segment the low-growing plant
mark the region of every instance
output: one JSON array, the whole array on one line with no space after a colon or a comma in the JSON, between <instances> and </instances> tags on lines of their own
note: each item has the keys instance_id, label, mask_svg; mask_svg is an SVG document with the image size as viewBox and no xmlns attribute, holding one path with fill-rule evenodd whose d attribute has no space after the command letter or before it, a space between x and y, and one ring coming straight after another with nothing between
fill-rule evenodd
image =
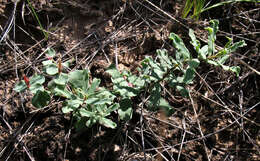
<instances>
[{"instance_id":1,"label":"low-growing plant","mask_svg":"<svg viewBox=\"0 0 260 161\"><path fill-rule=\"evenodd\" d=\"M88 120L84 123L88 126L90 126L96 123L99 123L107 127L114 128L116 127L116 123L105 117L110 115L110 113L116 110L119 106L119 104L113 102L115 96L110 92L104 88L99 87L100 79L94 79L90 85L89 72L87 69L81 70L77 70L67 73L62 72L62 67L68 67L73 60L70 60L62 64L59 58L58 61L54 61L55 51L50 48L46 56L48 60L42 62L43 66L43 70L48 76L52 76L52 79L48 83L48 85L46 89L42 86L45 81L45 75L35 75L28 79L25 75L24 78L26 78L17 84L14 90L18 92L22 92L28 88L34 95L32 99L32 104L38 108L42 108L50 102L50 98L54 96L58 96L65 99L62 109L63 113L67 113L72 112L73 117L77 119L78 127L83 120Z\"/></svg>"},{"instance_id":2,"label":"low-growing plant","mask_svg":"<svg viewBox=\"0 0 260 161\"><path fill-rule=\"evenodd\" d=\"M182 17L185 18L186 18L189 14L193 9L193 12L190 17L193 18L195 18L197 21L199 18L200 14L206 11L223 5L232 3L243 2L252 2L259 3L260 1L260 0L228 0L216 3L212 5L207 7L206 2L206 0L186 0L184 6L183 12L182 13Z\"/></svg>"},{"instance_id":3,"label":"low-growing plant","mask_svg":"<svg viewBox=\"0 0 260 161\"><path fill-rule=\"evenodd\" d=\"M45 31L38 16L38 15L35 10L30 1L31 0L27 0L27 2L32 11L33 14L37 22L38 23L41 30L46 40L48 39L48 32Z\"/></svg>"},{"instance_id":4,"label":"low-growing plant","mask_svg":"<svg viewBox=\"0 0 260 161\"><path fill-rule=\"evenodd\" d=\"M161 109L165 111L167 115L171 115L175 111L162 93L163 89L162 86L167 86L180 92L183 97L189 97L189 92L187 86L193 83L195 76L195 70L199 67L201 60L214 66L218 66L228 71L234 72L238 77L240 69L238 66L231 66L224 65L229 57L231 52L233 52L238 48L246 45L244 41L232 43L232 39L228 38L228 42L222 50L218 51L215 48L216 34L218 30L218 20L211 20L210 27L206 28L208 32L208 44L201 47L200 43L196 38L193 30L188 31L191 39L191 43L197 53L197 57L192 57L191 53L186 47L183 41L178 35L171 33L170 37L176 50L174 57L170 56L166 49L158 49L156 59L148 56L141 62L141 67L137 68L139 74L135 75L128 71L121 71L117 70L116 66L113 64L105 71L110 74L113 85L113 89L108 89L104 87L100 87L101 80L96 78L90 79L90 74L88 69L66 72L73 60L69 60L63 63L59 57L55 62L56 52L50 48L46 54L47 60L42 62L43 66L43 72L49 77L47 79L43 74L33 75L30 79L23 75L24 79L16 85L14 90L18 92L22 92L28 89L33 94L32 103L35 107L40 108L47 106L53 97L60 97L64 98L62 113L71 113L76 120L76 126L81 128L84 123L88 127L96 123L112 128L116 128L116 123L109 118L112 112L117 112L121 120L128 120L132 118L134 101L133 97L144 96L149 98L145 102L147 109L156 110ZM46 79L49 81L47 87L43 86Z\"/></svg>"}]
</instances>

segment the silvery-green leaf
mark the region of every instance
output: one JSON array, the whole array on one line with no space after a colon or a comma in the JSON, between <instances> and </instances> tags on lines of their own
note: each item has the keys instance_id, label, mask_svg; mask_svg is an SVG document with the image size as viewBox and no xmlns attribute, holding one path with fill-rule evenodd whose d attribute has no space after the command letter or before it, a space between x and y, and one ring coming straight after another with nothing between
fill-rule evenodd
<instances>
[{"instance_id":1,"label":"silvery-green leaf","mask_svg":"<svg viewBox=\"0 0 260 161\"><path fill-rule=\"evenodd\" d=\"M47 51L46 55L49 57L53 57L52 58L56 55L56 51L52 48L48 48Z\"/></svg>"},{"instance_id":2,"label":"silvery-green leaf","mask_svg":"<svg viewBox=\"0 0 260 161\"><path fill-rule=\"evenodd\" d=\"M43 91L38 90L35 95L34 95L32 99L32 103L35 107L39 108L43 108L43 107L47 106L50 101L50 97L51 98L49 94L47 93L49 92Z\"/></svg>"},{"instance_id":3,"label":"silvery-green leaf","mask_svg":"<svg viewBox=\"0 0 260 161\"><path fill-rule=\"evenodd\" d=\"M62 73L55 79L54 78L54 82L59 85L66 85L66 84L68 80L68 74Z\"/></svg>"},{"instance_id":4,"label":"silvery-green leaf","mask_svg":"<svg viewBox=\"0 0 260 161\"><path fill-rule=\"evenodd\" d=\"M180 90L181 95L184 97L188 97L189 96L189 92L188 91L185 87L178 85L176 87L179 92Z\"/></svg>"},{"instance_id":5,"label":"silvery-green leaf","mask_svg":"<svg viewBox=\"0 0 260 161\"><path fill-rule=\"evenodd\" d=\"M198 59L190 59L192 60L188 61L189 67L192 68L197 68L199 66L200 62Z\"/></svg>"},{"instance_id":6,"label":"silvery-green leaf","mask_svg":"<svg viewBox=\"0 0 260 161\"><path fill-rule=\"evenodd\" d=\"M43 66L48 66L46 65L54 64L52 60L47 60L42 62Z\"/></svg>"},{"instance_id":7,"label":"silvery-green leaf","mask_svg":"<svg viewBox=\"0 0 260 161\"><path fill-rule=\"evenodd\" d=\"M79 108L79 114L80 112L81 116L86 117L92 117L96 114L90 111L84 110L86 109L81 108L80 110Z\"/></svg>"},{"instance_id":8,"label":"silvery-green leaf","mask_svg":"<svg viewBox=\"0 0 260 161\"><path fill-rule=\"evenodd\" d=\"M23 80L19 82L15 85L14 91L15 90L17 92L23 92L27 87L27 86L24 80Z\"/></svg>"},{"instance_id":9,"label":"silvery-green leaf","mask_svg":"<svg viewBox=\"0 0 260 161\"><path fill-rule=\"evenodd\" d=\"M193 30L191 29L189 29L189 35L192 41L190 42L193 46L197 53L201 52L200 51L200 42L197 40Z\"/></svg>"},{"instance_id":10,"label":"silvery-green leaf","mask_svg":"<svg viewBox=\"0 0 260 161\"><path fill-rule=\"evenodd\" d=\"M183 83L188 84L192 83L193 80L195 76L195 73L193 68L188 68L185 73L184 76Z\"/></svg>"},{"instance_id":11,"label":"silvery-green leaf","mask_svg":"<svg viewBox=\"0 0 260 161\"><path fill-rule=\"evenodd\" d=\"M44 68L46 73L49 75L54 75L58 74L58 68L56 64L52 64L45 66L45 68Z\"/></svg>"},{"instance_id":12,"label":"silvery-green leaf","mask_svg":"<svg viewBox=\"0 0 260 161\"><path fill-rule=\"evenodd\" d=\"M127 98L120 101L120 108L118 109L118 113L121 120L130 120L132 117L133 110L132 107L132 101L129 99Z\"/></svg>"},{"instance_id":13,"label":"silvery-green leaf","mask_svg":"<svg viewBox=\"0 0 260 161\"><path fill-rule=\"evenodd\" d=\"M66 106L62 107L62 112L66 114L67 113L72 112L74 110L69 106Z\"/></svg>"},{"instance_id":14,"label":"silvery-green leaf","mask_svg":"<svg viewBox=\"0 0 260 161\"><path fill-rule=\"evenodd\" d=\"M44 91L44 87L40 84L35 84L35 83L31 85L29 89L30 89L30 91L34 94L38 92L36 91Z\"/></svg>"},{"instance_id":15,"label":"silvery-green leaf","mask_svg":"<svg viewBox=\"0 0 260 161\"><path fill-rule=\"evenodd\" d=\"M45 81L45 77L42 75L33 75L30 79L30 85L37 84L43 84Z\"/></svg>"},{"instance_id":16,"label":"silvery-green leaf","mask_svg":"<svg viewBox=\"0 0 260 161\"><path fill-rule=\"evenodd\" d=\"M99 123L105 126L105 127L112 128L112 129L116 128L117 124L112 121L112 120L105 118L100 118L99 121Z\"/></svg>"},{"instance_id":17,"label":"silvery-green leaf","mask_svg":"<svg viewBox=\"0 0 260 161\"><path fill-rule=\"evenodd\" d=\"M182 61L184 58L184 60L186 59L190 59L191 55L190 57L190 53L189 51L184 44L183 40L177 35L173 33L171 33L169 38L173 41L173 46L177 49L176 56L176 60L178 61ZM177 55L177 54L179 54L178 58Z\"/></svg>"},{"instance_id":18,"label":"silvery-green leaf","mask_svg":"<svg viewBox=\"0 0 260 161\"><path fill-rule=\"evenodd\" d=\"M97 88L98 88L101 81L100 79L94 78L92 83L90 87L87 92L89 95L93 94Z\"/></svg>"}]
</instances>

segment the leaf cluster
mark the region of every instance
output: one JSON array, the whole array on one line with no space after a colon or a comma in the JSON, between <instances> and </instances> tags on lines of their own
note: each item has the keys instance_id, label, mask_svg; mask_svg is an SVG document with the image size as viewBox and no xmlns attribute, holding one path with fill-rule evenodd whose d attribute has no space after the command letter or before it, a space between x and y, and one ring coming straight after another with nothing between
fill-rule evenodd
<instances>
[{"instance_id":1,"label":"leaf cluster","mask_svg":"<svg viewBox=\"0 0 260 161\"><path fill-rule=\"evenodd\" d=\"M208 44L201 47L200 43L196 38L193 30L188 31L191 39L191 43L197 53L197 57L193 57L185 45L183 41L178 35L171 33L169 37L172 41L176 51L174 56L170 56L166 49L158 49L156 58L148 56L141 62L141 66L138 70L138 75L134 75L129 71L121 71L117 70L116 66L113 64L105 71L110 74L113 85L113 89L108 89L100 86L100 79L90 77L90 73L88 69L66 72L73 60L69 60L63 63L59 57L56 62L55 59L57 55L53 49L49 49L46 54L47 60L42 62L44 75L33 75L26 84L25 79L18 83L14 90L17 92L22 92L28 89L33 93L32 104L38 108L42 108L48 105L52 97L60 97L64 98L62 113L72 113L73 118L76 118L76 127L82 127L82 125L89 127L97 123L110 128L116 128L117 124L110 119L113 112L117 113L120 120L130 120L132 117L134 103L132 98L142 96L147 97L145 104L148 109L153 110L163 109L167 115L171 115L175 111L162 93L164 85L180 92L183 97L188 97L189 93L188 86L193 83L196 75L196 70L199 66L201 61L217 66L221 67L225 70L233 72L238 76L240 69L238 66L231 66L224 65L230 56L230 53L241 47L246 45L244 41L232 43L232 39L228 38L228 42L222 50L218 51L215 48L216 34L218 30L218 21L212 19L210 27L206 28L208 32ZM45 75L52 78L48 82L47 88L42 85L45 83Z\"/></svg>"}]
</instances>

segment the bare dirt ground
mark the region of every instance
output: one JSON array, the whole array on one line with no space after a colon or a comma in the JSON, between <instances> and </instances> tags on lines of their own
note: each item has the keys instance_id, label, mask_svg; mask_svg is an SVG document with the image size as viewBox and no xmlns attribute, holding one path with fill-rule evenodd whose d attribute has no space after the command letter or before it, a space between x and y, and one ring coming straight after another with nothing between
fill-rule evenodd
<instances>
[{"instance_id":1,"label":"bare dirt ground","mask_svg":"<svg viewBox=\"0 0 260 161\"><path fill-rule=\"evenodd\" d=\"M258 161L260 156L260 89L260 77L257 73L260 69L260 56L259 52L260 32L260 3L236 3L216 8L202 14L199 21L181 19L182 2L171 0L150 0L151 4L142 0L42 0L31 2L44 28L48 33L48 39L44 38L38 23L32 13L27 1L21 0L17 5L15 24L15 31L11 30L7 39L0 44L0 160L19 161L44 161L48 160L67 161L108 161L113 160L128 161L151 160L160 161L165 160L202 161L206 160L217 161L229 160L242 161ZM184 98L177 92L173 91L165 96L176 112L170 117L166 117L162 112L154 112L143 109L143 111L135 104L133 119L127 122L118 122L118 127L114 130L98 125L79 131L74 130L71 115L64 115L61 111L62 100L58 99L42 110L38 110L30 104L31 93L19 94L13 91L14 85L22 76L22 70L30 77L33 73L41 71L41 61L45 60L43 53L49 46L62 55L63 62L73 57L76 61L73 69L80 69L89 67L93 77L101 78L104 86L110 81L104 73L109 64L115 63L115 54L118 54L119 68L134 71L138 64L146 55L156 56L156 49L165 48L173 54L174 50L168 38L170 32L177 33L188 45L189 41L188 29L192 28L201 40L207 40L207 34L204 29L208 25L209 19L220 19L220 31L217 35L217 45L223 47L227 41L226 36L232 37L234 42L244 39L248 45L232 54L229 64L241 66L241 72L239 78L233 74L211 66L204 64L197 70L198 74L194 83L189 87L192 92L192 100ZM0 3L0 18L1 32L12 13L14 2L3 0ZM138 104L140 99L136 98Z\"/></svg>"}]
</instances>

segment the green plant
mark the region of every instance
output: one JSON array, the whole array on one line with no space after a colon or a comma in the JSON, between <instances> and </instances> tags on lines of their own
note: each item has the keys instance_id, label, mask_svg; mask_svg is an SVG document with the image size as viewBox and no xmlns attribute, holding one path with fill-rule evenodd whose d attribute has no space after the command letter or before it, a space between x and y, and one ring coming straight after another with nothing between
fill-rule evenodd
<instances>
[{"instance_id":1,"label":"green plant","mask_svg":"<svg viewBox=\"0 0 260 161\"><path fill-rule=\"evenodd\" d=\"M48 34L44 29L37 14L34 9L34 8L31 3L30 0L27 0L27 2L33 13L33 14L37 21L44 36L47 41L48 38Z\"/></svg>"},{"instance_id":2,"label":"green plant","mask_svg":"<svg viewBox=\"0 0 260 161\"><path fill-rule=\"evenodd\" d=\"M199 18L199 14L200 14L202 9L203 9L205 2L205 0L186 0L186 2L185 2L182 14L183 19L184 18L186 18L191 11L193 7L193 13L191 17L194 18L194 16L197 20Z\"/></svg>"},{"instance_id":3,"label":"green plant","mask_svg":"<svg viewBox=\"0 0 260 161\"><path fill-rule=\"evenodd\" d=\"M100 86L101 80L96 78L90 78L89 70L85 69L66 72L73 60L69 60L63 63L59 57L55 62L56 53L53 49L49 49L46 54L47 60L42 62L44 75L34 75L29 79L24 74L24 79L16 85L14 90L21 93L27 89L33 94L32 103L36 108L42 108L49 104L52 97L59 97L64 98L62 110L63 113L71 113L76 120L76 127L82 127L82 125L90 126L97 123L113 129L117 125L109 117L113 111L117 112L121 120L128 120L132 118L133 108L134 103L132 98L137 96L147 97L145 104L148 109L153 110L163 109L167 115L171 115L174 111L163 92L164 90L163 85L172 88L170 92L177 90L184 97L188 97L189 93L188 86L193 83L195 76L196 70L199 66L201 61L223 68L225 70L233 72L238 76L240 68L236 66L232 67L225 65L226 60L230 57L230 53L235 51L238 48L246 45L244 41L233 43L229 37L228 42L222 50L216 51L215 46L216 34L218 30L218 20L211 20L211 27L206 28L208 32L208 44L201 47L200 43L196 38L193 30L188 31L191 39L191 43L197 53L197 57L193 57L185 45L183 41L178 35L171 33L170 37L176 50L174 57L170 56L166 49L158 49L156 58L148 56L141 62L141 67L137 68L139 74L135 75L128 71L119 72L113 64L105 71L110 74L113 85L113 89L110 90ZM47 74L48 86L44 87L45 82Z\"/></svg>"},{"instance_id":4,"label":"green plant","mask_svg":"<svg viewBox=\"0 0 260 161\"><path fill-rule=\"evenodd\" d=\"M206 62L215 66L219 66L223 68L224 70L229 71L235 72L237 76L239 76L240 68L239 66L231 66L231 67L224 65L227 60L230 56L230 52L231 53L237 50L238 48L246 46L246 45L245 41L241 41L234 43L233 44L232 39L227 37L228 41L223 49L217 52L215 48L216 34L218 30L218 26L219 22L218 20L211 20L210 23L211 27L207 27L206 29L208 32L208 45L206 45L201 48L200 47L200 43L196 38L193 30L189 30L189 35L191 39L191 43L198 54L198 58Z\"/></svg>"},{"instance_id":5,"label":"green plant","mask_svg":"<svg viewBox=\"0 0 260 161\"><path fill-rule=\"evenodd\" d=\"M140 95L140 93L145 91L150 94L149 98L146 104L150 109L155 110L161 108L169 115L173 113L173 109L161 94L163 90L162 86L167 85L173 89L177 89L183 97L188 97L189 93L187 86L193 83L195 72L201 61L217 66L221 67L225 70L233 72L238 76L240 71L239 66L228 66L224 65L227 60L230 56L230 53L235 51L237 49L246 45L244 41L237 42L233 44L232 39L228 38L228 42L222 50L216 52L215 46L216 34L218 30L219 21L215 20L210 21L211 26L207 28L208 32L208 44L201 48L200 42L196 38L193 30L188 31L191 39L191 43L198 54L196 58L192 57L189 51L186 47L182 39L177 35L173 33L170 34L170 38L173 42L173 46L177 49L174 58L168 55L167 50L163 49L157 50L157 58L147 57L141 62L142 67L138 69L139 71L139 75L135 76L128 72L124 71L120 73L113 65L106 71L111 74L115 92L116 92L124 98L129 99L131 97ZM130 111L131 107L129 106L127 111Z\"/></svg>"},{"instance_id":6,"label":"green plant","mask_svg":"<svg viewBox=\"0 0 260 161\"><path fill-rule=\"evenodd\" d=\"M86 120L85 125L90 126L98 122L106 127L115 128L116 124L111 120L105 117L110 115L110 113L116 110L119 106L119 104L113 102L115 96L110 92L104 88L100 87L99 88L100 80L94 78L90 85L89 71L85 69L86 70L76 70L68 73L63 73L61 67L68 67L73 60L70 60L62 64L59 58L58 61L54 61L55 51L50 48L46 56L49 60L42 62L43 66L43 71L48 75L53 77L48 84L47 89L44 89L43 84L45 81L45 77L42 75L35 75L28 79L23 80L17 84L14 90L18 92L22 92L28 88L34 95L32 99L32 104L38 108L42 108L47 105L50 101L51 97L56 96L61 97L65 99L62 109L63 113L67 113L72 112L73 117L76 118L78 125L77 123L78 128L82 122L82 120Z\"/></svg>"},{"instance_id":7,"label":"green plant","mask_svg":"<svg viewBox=\"0 0 260 161\"><path fill-rule=\"evenodd\" d=\"M182 17L185 18L186 18L193 8L193 14L192 12L191 18L195 18L197 20L199 19L199 15L204 12L211 9L227 4L233 3L236 2L254 2L259 3L260 1L258 0L229 0L217 3L212 5L208 7L205 6L205 0L186 0L182 14Z\"/></svg>"}]
</instances>

